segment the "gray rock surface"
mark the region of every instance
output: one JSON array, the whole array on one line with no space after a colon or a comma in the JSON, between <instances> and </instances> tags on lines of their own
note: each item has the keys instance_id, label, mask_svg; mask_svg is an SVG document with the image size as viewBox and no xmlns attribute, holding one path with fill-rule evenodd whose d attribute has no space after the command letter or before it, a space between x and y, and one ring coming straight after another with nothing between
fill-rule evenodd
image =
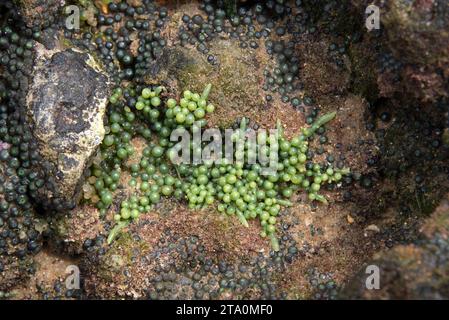
<instances>
[{"instance_id":1,"label":"gray rock surface","mask_svg":"<svg viewBox=\"0 0 449 320\"><path fill-rule=\"evenodd\" d=\"M107 75L103 73L91 55L72 49L64 49L47 50L42 46L38 44L36 61L33 73L33 77L27 97L27 114L32 127L33 133L39 144L39 153L43 160L42 166L48 178L45 186L38 193L38 201L43 203L45 207L49 207L58 210L73 208L76 204L84 172L90 165L90 161L101 143L105 133L103 122L108 100L110 83Z\"/></svg>"}]
</instances>

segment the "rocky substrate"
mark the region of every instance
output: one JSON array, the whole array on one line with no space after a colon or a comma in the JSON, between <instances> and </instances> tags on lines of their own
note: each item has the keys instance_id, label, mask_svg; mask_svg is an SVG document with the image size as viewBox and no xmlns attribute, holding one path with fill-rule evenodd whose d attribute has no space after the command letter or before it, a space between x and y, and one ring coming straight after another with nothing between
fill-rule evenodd
<instances>
[{"instance_id":1,"label":"rocky substrate","mask_svg":"<svg viewBox=\"0 0 449 320\"><path fill-rule=\"evenodd\" d=\"M109 6L96 1L74 1L83 11L82 28L78 33L64 29L63 1L10 1L0 4L0 235L0 298L31 298L238 299L386 299L447 298L448 146L449 13L445 1L373 1L381 9L381 29L369 32L364 28L365 8L372 1L268 1L255 4L236 1L236 10L209 0L201 4L143 0L139 1L114 1ZM310 201L305 193L294 194L292 207L282 209L276 223L280 251L273 251L268 240L261 238L259 225L253 220L246 229L235 217L219 213L214 206L202 210L188 209L185 200L164 199L120 231L114 241L108 241L121 201L141 186L128 184L133 179L132 164L137 164L149 141L134 137L126 140L135 152L125 163L109 207L98 205L102 200L96 193L94 166L102 164L102 140L114 130L110 122L116 103L111 97L113 87L135 86L135 90L163 85L162 99L177 98L186 88L199 93L211 82L213 89L208 97L216 111L207 116L209 127L238 127L244 117L252 128L273 128L280 119L287 137L295 136L302 127L312 124L319 115L337 111L337 116L310 141L307 157L324 166L348 167L352 172L337 185L329 185L320 191L329 201L328 205ZM79 291L64 288L65 267L74 264L80 267L82 279ZM365 290L366 265L378 265L381 273L381 290ZM118 107L135 109L136 97L129 94Z\"/></svg>"}]
</instances>

